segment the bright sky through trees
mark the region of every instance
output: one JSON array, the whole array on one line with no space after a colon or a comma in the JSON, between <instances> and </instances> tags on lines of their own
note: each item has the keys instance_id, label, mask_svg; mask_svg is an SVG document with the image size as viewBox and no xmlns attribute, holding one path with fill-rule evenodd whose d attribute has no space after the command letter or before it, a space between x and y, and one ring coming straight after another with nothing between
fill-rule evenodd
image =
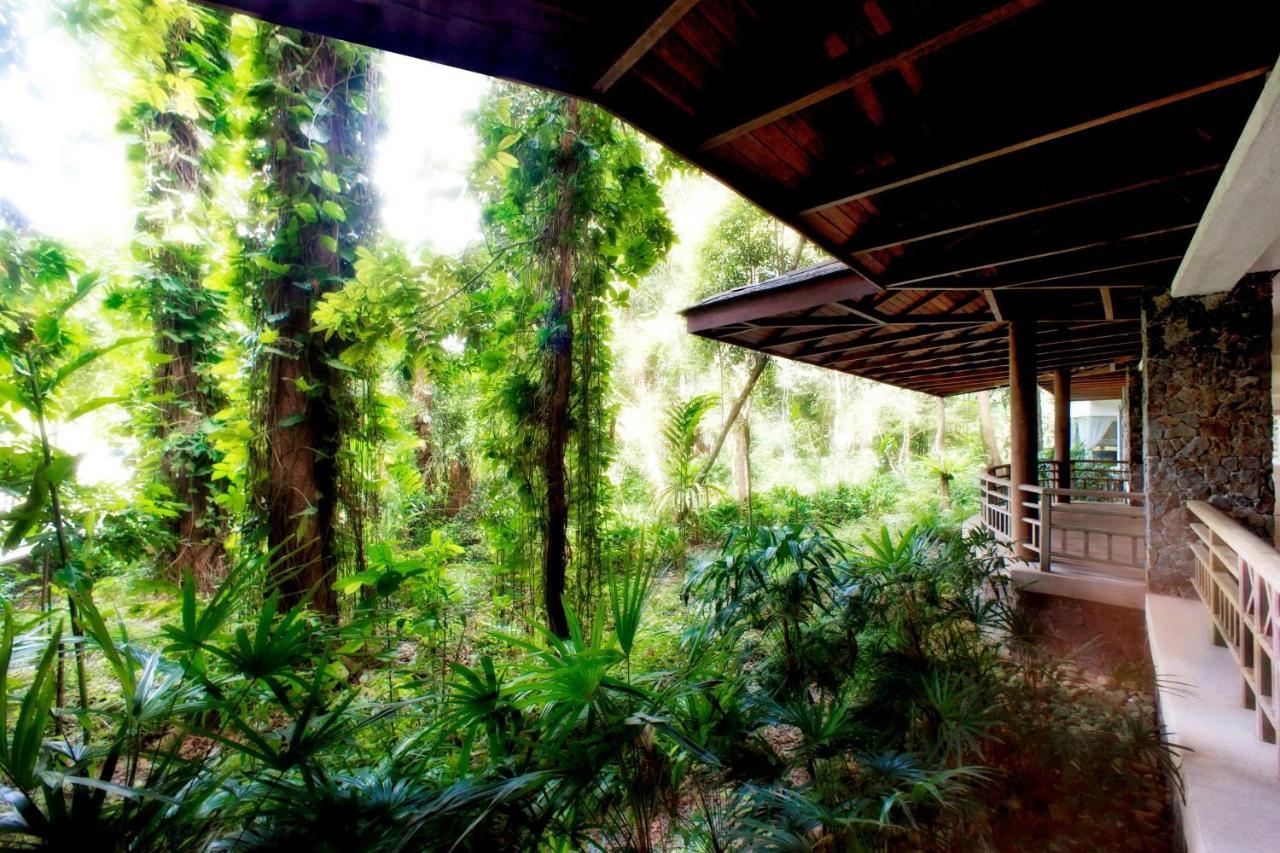
<instances>
[{"instance_id":1,"label":"bright sky through trees","mask_svg":"<svg viewBox=\"0 0 1280 853\"><path fill-rule=\"evenodd\" d=\"M114 130L118 115L102 70L96 69L83 47L52 19L44 0L28 0L18 20L19 53L14 64L0 71L0 193L39 230L62 240L118 242L127 239L132 227L128 171L123 142ZM382 65L386 126L377 149L374 176L380 196L382 222L388 234L410 246L427 241L436 252L453 254L479 238L477 205L465 196L466 174L474 155L475 137L467 119L490 84L483 76L390 54Z\"/></svg>"}]
</instances>

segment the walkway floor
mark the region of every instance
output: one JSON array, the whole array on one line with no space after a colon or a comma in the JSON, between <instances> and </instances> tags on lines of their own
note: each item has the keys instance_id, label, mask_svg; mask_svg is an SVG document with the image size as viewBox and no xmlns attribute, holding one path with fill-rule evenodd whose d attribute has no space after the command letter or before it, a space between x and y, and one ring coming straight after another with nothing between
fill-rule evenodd
<instances>
[{"instance_id":1,"label":"walkway floor","mask_svg":"<svg viewBox=\"0 0 1280 853\"><path fill-rule=\"evenodd\" d=\"M1280 759L1277 746L1257 739L1255 713L1240 705L1240 676L1229 650L1212 644L1209 616L1200 600L1151 594L1145 600L1151 654L1156 671L1161 716L1170 742L1189 748L1180 757L1187 798L1182 808L1184 831L1189 853L1246 853L1280 849Z\"/></svg>"}]
</instances>

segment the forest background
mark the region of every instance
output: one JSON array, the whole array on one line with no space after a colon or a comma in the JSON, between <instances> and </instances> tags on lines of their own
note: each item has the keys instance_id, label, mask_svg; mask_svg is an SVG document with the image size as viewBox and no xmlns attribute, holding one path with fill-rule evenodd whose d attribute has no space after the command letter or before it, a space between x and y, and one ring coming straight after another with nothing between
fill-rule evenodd
<instances>
[{"instance_id":1,"label":"forest background","mask_svg":"<svg viewBox=\"0 0 1280 853\"><path fill-rule=\"evenodd\" d=\"M560 96L472 77L174 0L0 0L0 670L0 831L22 849L429 849L450 838L455 849L1024 849L1029 838L1105 848L1119 838L1169 838L1163 778L1169 763L1141 672L1100 684L1071 663L1040 654L989 540L957 525L976 511L977 472L1001 459L1008 415L1000 392L941 400L687 336L678 310L706 297L821 260L811 246L600 110Z\"/></svg>"}]
</instances>

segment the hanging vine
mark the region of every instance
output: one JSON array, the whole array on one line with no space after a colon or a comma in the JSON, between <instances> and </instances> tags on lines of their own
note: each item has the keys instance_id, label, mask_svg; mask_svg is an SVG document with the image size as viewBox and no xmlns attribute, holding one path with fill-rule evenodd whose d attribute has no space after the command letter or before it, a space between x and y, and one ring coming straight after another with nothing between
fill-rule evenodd
<instances>
[{"instance_id":1,"label":"hanging vine","mask_svg":"<svg viewBox=\"0 0 1280 853\"><path fill-rule=\"evenodd\" d=\"M610 305L624 299L628 284L650 269L672 244L672 230L638 138L600 110L558 96L498 86L476 121L485 149L476 172L476 186L486 201L485 220L493 246L520 246L505 254L497 280L507 296L513 322L494 331L482 362L489 374L494 403L506 415L490 432L488 456L503 465L521 500L510 512L532 521L512 525L526 534L506 543L521 559L500 559L500 565L529 565L535 553L542 568L538 582L551 630L564 633L563 592L572 590L580 605L589 601L600 582L602 530L608 518L607 468L612 452L612 405L608 392ZM576 582L571 588L565 582L572 563ZM519 585L530 592L535 582L524 579Z\"/></svg>"},{"instance_id":2,"label":"hanging vine","mask_svg":"<svg viewBox=\"0 0 1280 853\"><path fill-rule=\"evenodd\" d=\"M220 482L211 475L221 456L211 440L215 414L227 403L215 377L225 336L223 291L205 285L212 268L215 187L229 146L227 111L231 81L228 16L186 3L116 0L94 8L95 16L84 21L90 31L102 35L130 72L122 97L125 104L122 126L132 139L131 160L138 165L139 203L132 249L135 272L129 287L116 289L109 304L130 304L150 318L154 332L154 386L134 403L141 429L152 437L162 477L174 507L170 521L172 540L164 556L175 579L190 571L203 589L210 589L224 571L227 518L220 505Z\"/></svg>"},{"instance_id":3,"label":"hanging vine","mask_svg":"<svg viewBox=\"0 0 1280 853\"><path fill-rule=\"evenodd\" d=\"M334 345L312 329L313 313L323 295L337 290L354 271L355 253L369 226L372 195L368 187L367 162L373 129L368 117L376 73L368 50L313 35L263 26L257 35L256 58L261 64L260 78L252 87L257 109L257 146L251 153L258 174L253 201L267 225L250 255L260 274L252 299L257 323L253 412L259 431L253 454L254 486L275 582L288 603L309 596L313 608L334 615L339 604L332 588L339 564L339 508L345 465L351 476L360 476L360 449L341 459L346 431L362 426L352 394L351 369L339 359ZM355 522L362 532L367 508L363 493L347 488L346 497L361 504Z\"/></svg>"}]
</instances>

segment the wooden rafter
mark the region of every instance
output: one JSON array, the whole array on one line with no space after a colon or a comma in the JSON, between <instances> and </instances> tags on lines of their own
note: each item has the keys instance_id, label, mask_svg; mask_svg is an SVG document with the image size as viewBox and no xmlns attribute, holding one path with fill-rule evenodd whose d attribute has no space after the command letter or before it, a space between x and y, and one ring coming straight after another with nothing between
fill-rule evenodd
<instances>
[{"instance_id":1,"label":"wooden rafter","mask_svg":"<svg viewBox=\"0 0 1280 853\"><path fill-rule=\"evenodd\" d=\"M1018 141L963 159L947 162L887 181L865 180L855 187L847 188L835 197L812 204L798 211L799 216L808 216L827 209L976 165L1034 147L1042 145L1136 116L1231 86L1262 77L1270 70L1270 66L1264 66L1141 103L1091 119Z\"/></svg>"},{"instance_id":2,"label":"wooden rafter","mask_svg":"<svg viewBox=\"0 0 1280 853\"><path fill-rule=\"evenodd\" d=\"M926 362L918 357L925 353L960 345L970 348L962 350L965 354L980 355L990 351L1002 352L1002 347L996 345L1007 341L1008 333L1006 328L996 332L968 339L943 342L930 346L912 347L899 352L874 354L833 359L827 364L877 366L878 362L892 359L899 363L914 365ZM1037 346L1050 350L1073 346L1088 346L1104 343L1111 345L1128 345L1138 340L1136 331L1096 335L1070 334L1049 335L1037 334ZM937 357L944 358L958 353L944 353Z\"/></svg>"},{"instance_id":3,"label":"wooden rafter","mask_svg":"<svg viewBox=\"0 0 1280 853\"><path fill-rule=\"evenodd\" d=\"M674 0L659 17L650 24L645 30L594 84L593 90L598 93L605 93L641 59L651 48L697 4L698 0Z\"/></svg>"},{"instance_id":4,"label":"wooden rafter","mask_svg":"<svg viewBox=\"0 0 1280 853\"><path fill-rule=\"evenodd\" d=\"M1115 273L1119 271L1175 262L1181 259L1180 255L1165 255L1158 257L1076 270L1055 275L996 283L992 288L1001 291L1021 289L1026 290L1035 290L1048 289L1042 286L1090 276ZM1114 289L1140 289L1145 285L1126 285L1109 283L1105 285ZM1059 284L1059 289L1070 290L1078 290L1088 284ZM955 289L953 284L951 287L939 289Z\"/></svg>"},{"instance_id":5,"label":"wooden rafter","mask_svg":"<svg viewBox=\"0 0 1280 853\"><path fill-rule=\"evenodd\" d=\"M926 359L902 360L893 365L859 365L859 371L875 378L903 378L934 374L951 367L964 367L967 372L977 368L1007 364L1008 350L997 347ZM1092 345L1070 342L1046 347L1037 342L1038 361L1044 365L1057 364L1063 359L1070 360L1098 355L1118 356L1126 354L1136 341L1130 340L1127 345L1113 342Z\"/></svg>"},{"instance_id":6,"label":"wooden rafter","mask_svg":"<svg viewBox=\"0 0 1280 853\"><path fill-rule=\"evenodd\" d=\"M914 343L897 346L891 342L876 347L860 346L849 347L846 343L831 342L793 353L795 358L808 358L823 355L832 356L817 362L825 367L848 362L859 354L866 359L897 357L912 358L921 353L963 345L981 343L1004 339L1008 334L1003 330L982 331L985 327L975 327L971 330L965 329L959 335L938 339L935 332L926 333L929 337Z\"/></svg>"},{"instance_id":7,"label":"wooden rafter","mask_svg":"<svg viewBox=\"0 0 1280 853\"><path fill-rule=\"evenodd\" d=\"M986 261L956 268L937 270L922 274L907 273L905 278L881 281L883 287L890 288L908 288L923 282L995 268L1118 246L1135 241L1142 241L1167 235L1185 233L1189 235L1197 226L1197 221L1161 228L1153 229L1108 239L1068 246L1030 254Z\"/></svg>"},{"instance_id":8,"label":"wooden rafter","mask_svg":"<svg viewBox=\"0 0 1280 853\"><path fill-rule=\"evenodd\" d=\"M1220 162L1107 189L1040 204L980 219L933 229L919 233L883 238L879 243L850 239L840 249L848 256L883 251L920 242L1066 209L1085 204L1167 185L1188 178L1215 173L1223 169Z\"/></svg>"},{"instance_id":9,"label":"wooden rafter","mask_svg":"<svg viewBox=\"0 0 1280 853\"><path fill-rule=\"evenodd\" d=\"M943 374L923 380L887 378L883 380L879 380L928 393L962 393L983 388L999 387L1007 384L1008 376L1008 366L1002 366L974 371L969 371L947 375ZM1044 373L1059 366L1074 368L1111 365L1122 366L1137 361L1137 356L1114 357L1103 355L1094 360L1085 358L1078 364L1038 363L1038 369Z\"/></svg>"},{"instance_id":10,"label":"wooden rafter","mask_svg":"<svg viewBox=\"0 0 1280 853\"><path fill-rule=\"evenodd\" d=\"M741 136L776 122L846 91L852 90L891 70L909 65L934 52L939 51L1038 5L1042 0L1013 0L961 24L875 61L854 72L795 97L765 112L714 135L701 144L700 148L705 151L721 146Z\"/></svg>"}]
</instances>

